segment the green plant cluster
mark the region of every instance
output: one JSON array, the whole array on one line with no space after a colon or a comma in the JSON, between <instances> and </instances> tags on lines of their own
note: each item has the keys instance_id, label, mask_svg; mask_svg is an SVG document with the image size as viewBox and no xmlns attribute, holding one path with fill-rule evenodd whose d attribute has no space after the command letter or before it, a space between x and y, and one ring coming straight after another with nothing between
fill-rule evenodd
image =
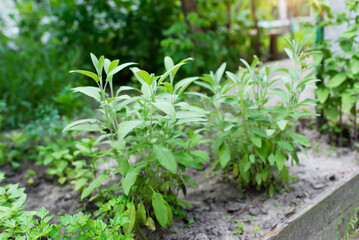
<instances>
[{"instance_id":1,"label":"green plant cluster","mask_svg":"<svg viewBox=\"0 0 359 240\"><path fill-rule=\"evenodd\" d=\"M226 64L222 64L216 72L204 75L197 84L209 90L210 96L197 93L205 103L205 108L209 113L208 127L215 140L213 144L213 154L215 158L214 167L218 165L227 173L232 170L234 178L238 178L240 185L245 186L251 185L259 187L264 186L272 197L278 179L283 183L288 181L289 173L284 161L289 160L299 163L296 150L311 145L305 137L294 132L294 127L299 118L316 115L302 107L317 105L314 99L300 99L301 94L306 87L315 87L316 78L309 74L304 73L312 67L305 62L310 53L303 51L304 43L288 42L290 47L285 49L293 65L293 69L271 69L267 67L257 68L260 63L257 56L250 66L244 59L245 69L240 68L239 73L226 72L227 80L221 81L225 72ZM283 73L280 78L271 76L277 72ZM277 104L268 105L268 103L276 101Z\"/></svg>"},{"instance_id":2,"label":"green plant cluster","mask_svg":"<svg viewBox=\"0 0 359 240\"><path fill-rule=\"evenodd\" d=\"M271 196L278 181L286 183L290 177L284 161L291 159L292 163L300 162L295 151L311 145L305 137L294 132L294 125L299 118L316 115L302 108L316 105L316 101L312 99L299 100L299 97L306 87L314 86L315 77L303 73L312 67L306 64L306 59L310 53L303 51L303 44L289 41L289 47L286 51L293 64L293 69L284 69L272 70L267 67L258 69L258 58L250 65L243 60L246 69L242 69L237 73L226 72L227 80L222 80L226 65L222 64L216 73L211 73L200 78L191 77L176 81L176 75L179 69L191 59L184 59L176 65L170 57L164 58L166 72L159 76L134 67L135 63L126 63L120 64L119 60L110 60L102 56L98 58L91 53L91 59L96 71L77 70L71 71L90 77L98 87L89 86L72 88L76 92L80 92L97 101L99 106L97 118L78 120L67 125L63 131L94 132L96 137L75 146L81 151L61 151L50 155L53 163L71 161L80 153L87 153L87 162L78 162L74 184L82 192L81 199L91 196L91 201L95 199L100 203L124 195L132 202L124 207L126 213L132 224L127 231L139 230L141 226L147 226L151 229L155 228L155 220L163 227L172 224L173 214L181 215L181 210L187 205L177 196L181 190L186 195L186 184L192 186L194 182L184 173L186 168L202 169L202 164L211 160L205 151L197 150L200 144L208 141L203 138L208 131L215 140L213 144L214 167L220 165L226 174L230 170L243 186L267 187ZM125 86L115 89L113 82L113 75L130 66L134 76L140 84L140 88ZM212 92L211 97L201 93L185 93L200 97L204 105L192 104L184 100L185 89L194 82ZM113 158L117 164L99 171L99 164L106 162ZM267 105L273 95L279 96L279 102L273 106ZM271 73L282 71L284 75L272 79ZM105 145L109 146L103 152L96 150ZM284 86L284 88L275 88L275 84Z\"/></svg>"},{"instance_id":3,"label":"green plant cluster","mask_svg":"<svg viewBox=\"0 0 359 240\"><path fill-rule=\"evenodd\" d=\"M357 16L359 12L358 1L346 1L347 9L349 13L333 13L329 7L323 7L329 18L321 21L321 26L334 26L343 24L347 24L348 28L344 32L340 34L336 43L340 47L340 51L334 51L332 42L328 41L324 41L318 44L317 48L320 52L316 54L314 59L316 64L320 65L317 72L322 80L316 92L319 103L318 107L322 112L324 117L331 126L339 126L341 132L343 129L343 115L348 116L356 130L356 117L357 113L356 104L359 94L359 86L357 80L359 76L359 58L358 41L357 36L359 32L359 20Z\"/></svg>"},{"instance_id":4,"label":"green plant cluster","mask_svg":"<svg viewBox=\"0 0 359 240\"><path fill-rule=\"evenodd\" d=\"M44 238L49 239L115 239L127 240L134 239L132 233L123 234L122 231L129 223L129 219L125 216L123 212L117 211L106 219L100 218L93 220L90 214L79 213L74 215L59 216L60 224L51 224L50 222L53 217L43 206L39 211L28 211L24 210L24 206L27 196L24 192L25 188L19 188L17 184L9 184L4 186L0 187L0 239L40 239ZM0 171L0 181L4 179L4 173Z\"/></svg>"},{"instance_id":5,"label":"green plant cluster","mask_svg":"<svg viewBox=\"0 0 359 240\"><path fill-rule=\"evenodd\" d=\"M134 63L125 63L120 65L118 60L111 61L103 57L97 58L91 53L92 61L97 73L81 70L72 71L89 76L97 83L98 87L87 86L74 88L74 91L81 92L99 102L100 110L103 117L98 119L85 119L76 121L66 126L64 130L99 132L99 136L94 142L94 146L102 144L108 144L112 149L106 153L117 161L117 166L101 171L82 192L81 199L85 198L112 176L117 175L122 177L120 187L122 194L130 197L134 204L128 211L144 220L135 220L139 226L148 224L152 226L154 216L162 227L172 224L173 211L177 212L185 207L185 203L177 197L179 192L186 193L185 183L192 184L191 179L183 173L187 167L202 169L201 163L210 161L208 155L203 151L194 149L201 141L200 130L184 129L182 124L205 121L205 111L182 101L180 97L184 91L197 77L186 78L175 82L175 76L180 67L190 59L186 59L175 65L170 57L165 57L165 64L166 72L160 76L156 76L136 67L130 68L134 75L141 85L140 89L124 86L115 91L113 84L113 75ZM109 198L114 192L109 191L106 193L99 191L97 195L100 198ZM131 91L137 94L131 96L123 93ZM104 161L104 158L96 157L96 161ZM97 166L94 166L95 174Z\"/></svg>"}]
</instances>

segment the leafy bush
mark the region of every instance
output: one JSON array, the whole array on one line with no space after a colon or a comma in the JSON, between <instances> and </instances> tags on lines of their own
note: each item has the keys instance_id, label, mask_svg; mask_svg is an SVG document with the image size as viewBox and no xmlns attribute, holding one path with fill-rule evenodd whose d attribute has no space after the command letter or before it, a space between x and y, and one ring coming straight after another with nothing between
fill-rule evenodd
<instances>
[{"instance_id":1,"label":"leafy bush","mask_svg":"<svg viewBox=\"0 0 359 240\"><path fill-rule=\"evenodd\" d=\"M135 205L128 210L135 216L140 216L144 221L138 222L136 219L136 224L147 223L152 227L154 215L163 228L172 223L172 210L186 205L176 196L181 189L186 194L185 183L193 184L189 177L183 174L186 167L201 168L201 162L210 160L205 152L192 149L201 142L200 130L188 129L188 135L182 131L184 123L204 121L204 111L185 102L180 102L180 96L183 92L197 77L188 78L175 82L175 76L180 67L190 59L186 59L175 65L170 57L165 57L165 67L167 71L159 77L137 68L131 68L134 75L141 85L141 89L125 86L115 91L113 85L113 76L124 68L132 65L135 63L126 63L119 65L119 60L110 61L102 56L98 59L91 53L92 61L97 74L79 69L74 71L92 78L99 87L79 87L72 89L95 99L99 104L103 118L79 120L68 125L64 130L81 131L91 131L101 133L93 144L108 144L111 148L110 154L117 162L118 166L105 170L84 189L81 196L82 199L88 196L111 176L118 175L122 176L121 183L121 191L132 199L137 206L137 211ZM134 91L139 94L132 96L123 93L125 91ZM100 197L103 193L99 191Z\"/></svg>"},{"instance_id":2,"label":"leafy bush","mask_svg":"<svg viewBox=\"0 0 359 240\"><path fill-rule=\"evenodd\" d=\"M209 90L212 96L208 96L197 93L205 103L205 108L210 114L207 128L214 135L213 152L216 159L214 166L220 165L226 172L233 171L233 176L238 178L239 183L243 186L263 186L269 189L269 193L273 196L274 186L279 179L284 183L288 180L288 171L284 161L291 159L291 161L299 162L296 151L296 146L304 151L303 146L311 146L304 136L296 134L293 130L298 119L305 116L312 116L316 114L304 110L302 106L316 106L316 101L312 99L298 100L301 94L307 86L312 86L316 79L311 74L305 75L305 71L311 68L304 61L310 55L302 50L303 45L295 42L289 42L290 49L285 49L293 64L293 69L269 69L268 67L258 68L259 61L256 57L251 65L241 59L246 68L241 70L236 74L226 71L227 81L221 81L227 64L222 64L216 72L204 75L197 84ZM285 76L273 78L271 74L280 71L285 72ZM280 101L273 106L267 104L271 101ZM273 88L277 86L285 86L285 88ZM273 96L279 96L279 99L273 99Z\"/></svg>"}]
</instances>

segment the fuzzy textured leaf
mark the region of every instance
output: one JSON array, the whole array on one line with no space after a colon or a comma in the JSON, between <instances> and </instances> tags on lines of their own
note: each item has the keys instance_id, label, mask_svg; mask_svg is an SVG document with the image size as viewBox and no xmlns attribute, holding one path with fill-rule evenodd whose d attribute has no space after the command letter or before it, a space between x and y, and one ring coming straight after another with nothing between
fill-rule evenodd
<instances>
[{"instance_id":1,"label":"fuzzy textured leaf","mask_svg":"<svg viewBox=\"0 0 359 240\"><path fill-rule=\"evenodd\" d=\"M85 198L91 194L95 189L101 186L104 181L109 177L105 175L103 175L97 178L85 189L84 190L81 195L81 200Z\"/></svg>"},{"instance_id":2,"label":"fuzzy textured leaf","mask_svg":"<svg viewBox=\"0 0 359 240\"><path fill-rule=\"evenodd\" d=\"M163 202L165 201L160 193L153 192L152 199L152 204L155 214L157 220L164 229L167 225L168 221L168 214L166 204Z\"/></svg>"},{"instance_id":3,"label":"fuzzy textured leaf","mask_svg":"<svg viewBox=\"0 0 359 240\"><path fill-rule=\"evenodd\" d=\"M154 145L153 147L153 151L155 156L162 166L163 166L167 169L172 173L176 174L177 172L177 167L175 159L171 151L165 147L161 145Z\"/></svg>"},{"instance_id":4,"label":"fuzzy textured leaf","mask_svg":"<svg viewBox=\"0 0 359 240\"><path fill-rule=\"evenodd\" d=\"M326 86L330 88L334 88L340 86L346 79L346 73L344 72L340 72L342 73L339 73L334 76L330 79L326 85Z\"/></svg>"}]
</instances>

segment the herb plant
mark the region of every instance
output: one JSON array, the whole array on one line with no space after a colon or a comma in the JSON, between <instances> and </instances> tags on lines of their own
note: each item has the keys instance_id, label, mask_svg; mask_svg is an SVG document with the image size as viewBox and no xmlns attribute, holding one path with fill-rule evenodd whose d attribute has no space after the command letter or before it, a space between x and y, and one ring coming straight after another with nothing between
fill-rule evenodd
<instances>
[{"instance_id":1,"label":"herb plant","mask_svg":"<svg viewBox=\"0 0 359 240\"><path fill-rule=\"evenodd\" d=\"M316 101L312 99L298 100L301 94L307 86L316 87L312 84L317 80L310 74L305 76L304 72L312 68L304 61L310 54L303 50L303 43L288 42L289 48L285 50L293 65L293 69L270 69L266 67L258 68L260 61L255 57L251 65L242 59L245 69L240 68L239 73L226 72L227 80L222 80L227 65L223 63L216 72L204 75L197 84L209 90L210 96L199 94L205 103L204 108L210 112L207 129L213 130L210 133L216 136L213 145L213 153L215 157L214 167L219 166L223 169L225 174L232 172L242 186L263 186L269 189L269 194L273 195L274 187L278 181L285 183L289 179L287 167L285 161L291 159L292 163L299 162L296 151L297 147L304 150L302 146L310 146L309 142L305 137L294 132L294 125L300 117L316 115L307 111L302 106L316 106ZM284 75L272 79L271 74L280 70ZM280 97L276 105L269 105L275 95Z\"/></svg>"},{"instance_id":2,"label":"herb plant","mask_svg":"<svg viewBox=\"0 0 359 240\"><path fill-rule=\"evenodd\" d=\"M180 67L191 59L186 59L175 65L170 57L166 57L164 62L166 70L164 74L157 76L135 67L130 69L142 87L140 89L124 86L115 91L113 81L113 76L126 67L133 65L135 63L126 63L119 65L119 60L110 61L102 56L98 59L91 53L92 61L97 73L81 70L72 71L91 77L96 83L98 87L79 87L72 89L95 99L99 104L102 118L79 120L68 125L64 130L97 132L101 135L94 141L94 145L105 144L111 146L107 155L116 160L118 165L98 173L97 177L82 191L81 199L85 198L112 176L117 175L121 177L121 186L119 186L121 193L128 196L134 203L126 206L131 219L142 219L141 221L136 220L136 225L146 225L153 226L153 216L163 228L172 223L173 210L186 206L177 196L180 191L186 193L185 183L192 183L188 176L184 175L183 171L188 167L201 168L201 162L210 160L205 152L192 149L201 142L200 128L196 130L188 129L183 133L183 123L205 121L205 114L204 110L181 101L181 95L184 91L197 77L186 78L176 82L175 76ZM132 91L137 94L131 97L123 92Z\"/></svg>"}]
</instances>

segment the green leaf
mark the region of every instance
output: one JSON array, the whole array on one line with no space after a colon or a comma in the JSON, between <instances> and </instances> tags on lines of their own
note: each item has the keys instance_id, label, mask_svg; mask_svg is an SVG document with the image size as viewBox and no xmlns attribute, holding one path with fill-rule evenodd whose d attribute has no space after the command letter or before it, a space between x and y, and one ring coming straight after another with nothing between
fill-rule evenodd
<instances>
[{"instance_id":1,"label":"green leaf","mask_svg":"<svg viewBox=\"0 0 359 240\"><path fill-rule=\"evenodd\" d=\"M139 225L141 226L145 226L146 224L146 211L145 207L143 203L140 203L138 206L136 217L136 219Z\"/></svg>"},{"instance_id":2,"label":"green leaf","mask_svg":"<svg viewBox=\"0 0 359 240\"><path fill-rule=\"evenodd\" d=\"M129 234L133 232L132 231L134 227L136 220L136 209L134 205L132 205L125 213L125 217L127 217L129 221L130 222L126 223L123 227L123 230L125 234Z\"/></svg>"},{"instance_id":3,"label":"green leaf","mask_svg":"<svg viewBox=\"0 0 359 240\"><path fill-rule=\"evenodd\" d=\"M286 93L283 89L277 88L275 88L270 91L270 95L272 95L279 96L282 101L282 102L286 102L288 101L288 97L287 92Z\"/></svg>"},{"instance_id":4,"label":"green leaf","mask_svg":"<svg viewBox=\"0 0 359 240\"><path fill-rule=\"evenodd\" d=\"M281 171L283 169L285 161L285 153L284 155L283 151L279 150L277 150L275 155L275 159L278 170Z\"/></svg>"},{"instance_id":5,"label":"green leaf","mask_svg":"<svg viewBox=\"0 0 359 240\"><path fill-rule=\"evenodd\" d=\"M262 177L260 173L258 171L256 174L256 178L255 176L257 184L260 185L261 185L262 179Z\"/></svg>"},{"instance_id":6,"label":"green leaf","mask_svg":"<svg viewBox=\"0 0 359 240\"><path fill-rule=\"evenodd\" d=\"M290 142L284 141L279 141L277 142L278 146L279 146L284 149L288 151L294 151L294 149L292 145L293 144L288 143Z\"/></svg>"},{"instance_id":7,"label":"green leaf","mask_svg":"<svg viewBox=\"0 0 359 240\"><path fill-rule=\"evenodd\" d=\"M289 133L290 137L296 142L304 146L310 147L311 145L310 143L305 136L294 133Z\"/></svg>"},{"instance_id":8,"label":"green leaf","mask_svg":"<svg viewBox=\"0 0 359 240\"><path fill-rule=\"evenodd\" d=\"M72 128L68 130L83 132L92 132L90 131L98 132L102 132L102 128L100 126L96 125L77 125L72 127L70 127Z\"/></svg>"},{"instance_id":9,"label":"green leaf","mask_svg":"<svg viewBox=\"0 0 359 240\"><path fill-rule=\"evenodd\" d=\"M183 79L176 84L175 85L174 91L176 92L178 91L177 95L181 95L186 88L193 82L198 79L200 78L196 77L189 77L191 78L187 78Z\"/></svg>"},{"instance_id":10,"label":"green leaf","mask_svg":"<svg viewBox=\"0 0 359 240\"><path fill-rule=\"evenodd\" d=\"M152 81L151 77L149 73L143 70L139 70L141 71L137 71L137 73L141 78L143 80L150 86L152 82Z\"/></svg>"},{"instance_id":11,"label":"green leaf","mask_svg":"<svg viewBox=\"0 0 359 240\"><path fill-rule=\"evenodd\" d=\"M356 58L351 58L350 61L350 68L353 74L358 74L359 72L359 60Z\"/></svg>"},{"instance_id":12,"label":"green leaf","mask_svg":"<svg viewBox=\"0 0 359 240\"><path fill-rule=\"evenodd\" d=\"M101 75L102 75L103 68L104 64L104 60L105 60L104 56L102 56L99 58L98 67L98 74Z\"/></svg>"},{"instance_id":13,"label":"green leaf","mask_svg":"<svg viewBox=\"0 0 359 240\"><path fill-rule=\"evenodd\" d=\"M268 137L271 137L275 132L275 130L269 129L265 131L267 132L266 133Z\"/></svg>"},{"instance_id":14,"label":"green leaf","mask_svg":"<svg viewBox=\"0 0 359 240\"><path fill-rule=\"evenodd\" d=\"M69 72L72 73L74 72L82 74L86 76L90 77L98 83L99 81L99 79L97 75L96 74L89 71L83 70L73 70Z\"/></svg>"},{"instance_id":15,"label":"green leaf","mask_svg":"<svg viewBox=\"0 0 359 240\"><path fill-rule=\"evenodd\" d=\"M97 101L99 102L101 98L100 91L100 89L96 87L91 87L87 86L89 87L80 87L72 88L71 90L75 92L80 92L88 96L93 98Z\"/></svg>"},{"instance_id":16,"label":"green leaf","mask_svg":"<svg viewBox=\"0 0 359 240\"><path fill-rule=\"evenodd\" d=\"M139 170L131 167L127 172L126 176L122 180L122 185L125 195L128 195L131 189L131 188L136 181L137 177L139 173Z\"/></svg>"},{"instance_id":17,"label":"green leaf","mask_svg":"<svg viewBox=\"0 0 359 240\"><path fill-rule=\"evenodd\" d=\"M260 148L262 147L262 142L260 137L254 135L253 134L250 138L253 144Z\"/></svg>"},{"instance_id":18,"label":"green leaf","mask_svg":"<svg viewBox=\"0 0 359 240\"><path fill-rule=\"evenodd\" d=\"M324 108L323 111L324 114L327 119L333 122L336 122L339 115L339 111L336 107L333 107L329 108Z\"/></svg>"},{"instance_id":19,"label":"green leaf","mask_svg":"<svg viewBox=\"0 0 359 240\"><path fill-rule=\"evenodd\" d=\"M268 160L271 166L273 166L275 164L276 160L274 155L272 154L274 153L271 153L268 158Z\"/></svg>"},{"instance_id":20,"label":"green leaf","mask_svg":"<svg viewBox=\"0 0 359 240\"><path fill-rule=\"evenodd\" d=\"M126 137L132 130L136 128L144 122L141 120L130 120L132 121L128 121L120 123L118 127L118 138L120 139Z\"/></svg>"},{"instance_id":21,"label":"green leaf","mask_svg":"<svg viewBox=\"0 0 359 240\"><path fill-rule=\"evenodd\" d=\"M130 192L131 188L136 181L138 175L140 171L139 170L139 169L131 167L127 172L126 176L122 179L122 185L123 191L127 196Z\"/></svg>"},{"instance_id":22,"label":"green leaf","mask_svg":"<svg viewBox=\"0 0 359 240\"><path fill-rule=\"evenodd\" d=\"M93 65L95 68L98 73L98 65L99 61L95 55L91 53L90 54L90 55Z\"/></svg>"},{"instance_id":23,"label":"green leaf","mask_svg":"<svg viewBox=\"0 0 359 240\"><path fill-rule=\"evenodd\" d=\"M313 60L314 64L319 65L323 59L324 55L322 52L317 53L313 54Z\"/></svg>"},{"instance_id":24,"label":"green leaf","mask_svg":"<svg viewBox=\"0 0 359 240\"><path fill-rule=\"evenodd\" d=\"M165 147L161 145L154 145L153 147L153 151L156 158L160 163L163 166L171 172L171 173L176 174L177 172L177 167L175 159L171 151Z\"/></svg>"},{"instance_id":25,"label":"green leaf","mask_svg":"<svg viewBox=\"0 0 359 240\"><path fill-rule=\"evenodd\" d=\"M220 159L219 160L222 168L225 168L229 161L230 161L231 157L231 153L227 145L225 143L221 148L219 154Z\"/></svg>"},{"instance_id":26,"label":"green leaf","mask_svg":"<svg viewBox=\"0 0 359 240\"><path fill-rule=\"evenodd\" d=\"M177 64L168 70L162 75L161 76L159 80L158 81L158 85L160 85L172 72L175 75L178 70L181 66L185 64L185 61L181 61L181 62Z\"/></svg>"},{"instance_id":27,"label":"green leaf","mask_svg":"<svg viewBox=\"0 0 359 240\"><path fill-rule=\"evenodd\" d=\"M340 86L346 79L346 74L345 72L341 72L339 73L334 76L327 82L326 87L333 88Z\"/></svg>"},{"instance_id":28,"label":"green leaf","mask_svg":"<svg viewBox=\"0 0 359 240\"><path fill-rule=\"evenodd\" d=\"M99 121L96 119L81 119L83 120L79 120L71 123L66 126L65 127L63 130L63 132L70 130L75 126L83 123L95 123Z\"/></svg>"},{"instance_id":29,"label":"green leaf","mask_svg":"<svg viewBox=\"0 0 359 240\"><path fill-rule=\"evenodd\" d=\"M343 113L349 113L353 107L355 103L355 101L356 99L352 97L350 93L343 93L341 97L341 105Z\"/></svg>"},{"instance_id":30,"label":"green leaf","mask_svg":"<svg viewBox=\"0 0 359 240\"><path fill-rule=\"evenodd\" d=\"M106 74L110 73L111 71L117 67L120 61L119 60L115 60L111 62L108 68L108 72Z\"/></svg>"},{"instance_id":31,"label":"green leaf","mask_svg":"<svg viewBox=\"0 0 359 240\"><path fill-rule=\"evenodd\" d=\"M125 63L118 66L111 70L108 74L106 80L107 81L111 78L117 73L123 69L131 65L135 65L137 63L131 62L127 63ZM112 65L111 63L110 67L110 69ZM115 62L114 64L116 64Z\"/></svg>"},{"instance_id":32,"label":"green leaf","mask_svg":"<svg viewBox=\"0 0 359 240\"><path fill-rule=\"evenodd\" d=\"M165 201L160 193L153 192L152 199L152 204L155 214L157 220L164 229L167 225L168 221L168 213L166 205L164 202Z\"/></svg>"},{"instance_id":33,"label":"green leaf","mask_svg":"<svg viewBox=\"0 0 359 240\"><path fill-rule=\"evenodd\" d=\"M81 200L82 200L88 196L97 188L101 186L104 181L109 177L105 175L103 175L97 178L85 189L84 190L81 195Z\"/></svg>"},{"instance_id":34,"label":"green leaf","mask_svg":"<svg viewBox=\"0 0 359 240\"><path fill-rule=\"evenodd\" d=\"M163 83L163 84L168 90L172 95L173 93L173 87L170 83L166 82Z\"/></svg>"},{"instance_id":35,"label":"green leaf","mask_svg":"<svg viewBox=\"0 0 359 240\"><path fill-rule=\"evenodd\" d=\"M170 70L174 65L174 63L171 57L166 56L164 59L164 63L166 71Z\"/></svg>"},{"instance_id":36,"label":"green leaf","mask_svg":"<svg viewBox=\"0 0 359 240\"><path fill-rule=\"evenodd\" d=\"M205 151L199 150L194 150L189 153L197 157L202 161L200 162L210 162L210 159L208 155Z\"/></svg>"},{"instance_id":37,"label":"green leaf","mask_svg":"<svg viewBox=\"0 0 359 240\"><path fill-rule=\"evenodd\" d=\"M223 76L224 72L226 68L226 63L222 63L220 67L217 70L215 74L215 77L216 83L220 83L221 80Z\"/></svg>"},{"instance_id":38,"label":"green leaf","mask_svg":"<svg viewBox=\"0 0 359 240\"><path fill-rule=\"evenodd\" d=\"M129 169L130 168L128 159L124 156L120 156L122 157L119 157L118 163L119 171L121 175L126 176L127 173Z\"/></svg>"},{"instance_id":39,"label":"green leaf","mask_svg":"<svg viewBox=\"0 0 359 240\"><path fill-rule=\"evenodd\" d=\"M157 101L154 103L152 103L154 106L168 115L173 119L177 118L176 117L176 115L175 108L173 106L170 102L161 101Z\"/></svg>"},{"instance_id":40,"label":"green leaf","mask_svg":"<svg viewBox=\"0 0 359 240\"><path fill-rule=\"evenodd\" d=\"M170 206L167 201L164 201L165 204L167 209L167 217L168 215L167 223L168 225L172 225L173 223L173 217L172 210Z\"/></svg>"},{"instance_id":41,"label":"green leaf","mask_svg":"<svg viewBox=\"0 0 359 240\"><path fill-rule=\"evenodd\" d=\"M277 122L277 124L281 131L282 129L282 131L286 128L288 121L287 120L281 120Z\"/></svg>"},{"instance_id":42,"label":"green leaf","mask_svg":"<svg viewBox=\"0 0 359 240\"><path fill-rule=\"evenodd\" d=\"M78 178L80 179L76 179L75 182L75 190L80 191L87 183L88 179L86 178Z\"/></svg>"},{"instance_id":43,"label":"green leaf","mask_svg":"<svg viewBox=\"0 0 359 240\"><path fill-rule=\"evenodd\" d=\"M321 89L317 89L316 92L317 97L321 104L322 103L323 103L327 100L330 93L329 89L325 88L319 88Z\"/></svg>"},{"instance_id":44,"label":"green leaf","mask_svg":"<svg viewBox=\"0 0 359 240\"><path fill-rule=\"evenodd\" d=\"M104 61L104 69L106 74L108 74L109 70L109 66L111 65L111 61L110 60L106 58Z\"/></svg>"}]
</instances>

